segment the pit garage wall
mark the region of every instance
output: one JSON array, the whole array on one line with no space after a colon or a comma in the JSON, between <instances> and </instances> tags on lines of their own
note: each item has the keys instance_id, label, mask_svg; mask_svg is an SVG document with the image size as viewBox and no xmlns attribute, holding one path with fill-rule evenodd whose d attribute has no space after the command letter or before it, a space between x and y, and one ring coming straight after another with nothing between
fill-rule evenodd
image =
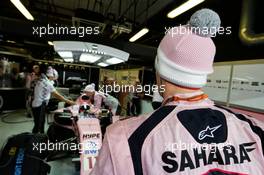
<instances>
[{"instance_id":1,"label":"pit garage wall","mask_svg":"<svg viewBox=\"0 0 264 175\"><path fill-rule=\"evenodd\" d=\"M110 77L115 79L117 84L122 85L134 85L136 81L140 79L140 72L141 70L142 72L143 68L139 68L137 69L130 69L118 70L100 69L99 83L102 84L105 78L106 77Z\"/></svg>"},{"instance_id":2,"label":"pit garage wall","mask_svg":"<svg viewBox=\"0 0 264 175\"><path fill-rule=\"evenodd\" d=\"M262 118L263 121L264 119L264 60L253 60L249 61L223 62L214 64L214 73L208 76L207 83L203 90L209 95L209 97L217 103L234 109L234 111L245 113L251 113L249 114L255 116L258 118Z\"/></svg>"}]
</instances>

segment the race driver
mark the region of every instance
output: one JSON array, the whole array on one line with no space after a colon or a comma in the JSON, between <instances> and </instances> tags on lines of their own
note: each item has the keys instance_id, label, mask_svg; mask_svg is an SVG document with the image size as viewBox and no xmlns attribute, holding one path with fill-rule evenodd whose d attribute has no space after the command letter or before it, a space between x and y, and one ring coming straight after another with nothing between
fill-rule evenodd
<instances>
[{"instance_id":1,"label":"race driver","mask_svg":"<svg viewBox=\"0 0 264 175\"><path fill-rule=\"evenodd\" d=\"M220 18L214 11L207 9L202 9L193 14L187 25L176 27L167 32L159 45L155 62L155 66L157 73L157 85L165 85L165 91L161 94L164 99L162 106L149 115L129 119L117 122L107 128L107 130L100 153L92 173L94 175L162 175L166 174L195 175L227 175L231 174L236 175L264 175L263 143L264 139L263 123L245 115L235 113L229 110L215 105L201 89L206 83L207 75L213 72L212 65L216 49L214 44L210 36L215 33L201 32L205 29L218 29L220 25ZM174 32L180 31L180 27L183 27L185 32Z\"/></svg>"}]
</instances>

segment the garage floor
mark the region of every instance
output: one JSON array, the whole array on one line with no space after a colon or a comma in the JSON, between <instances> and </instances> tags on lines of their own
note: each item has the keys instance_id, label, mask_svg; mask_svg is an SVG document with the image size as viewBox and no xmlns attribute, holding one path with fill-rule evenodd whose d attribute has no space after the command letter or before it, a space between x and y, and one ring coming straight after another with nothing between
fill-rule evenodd
<instances>
[{"instance_id":1,"label":"garage floor","mask_svg":"<svg viewBox=\"0 0 264 175\"><path fill-rule=\"evenodd\" d=\"M8 116L4 115L0 115L1 116L0 125L0 149L5 142L6 142L7 138L13 135L25 132L31 132L33 126L33 122L31 118L26 118L25 114L25 110L17 110L19 111L15 111L8 113ZM48 163L51 167L51 171L50 175L79 175L80 173L75 171L74 165L71 161L71 158L67 158L63 159L54 161ZM47 125L46 128L48 128Z\"/></svg>"}]
</instances>

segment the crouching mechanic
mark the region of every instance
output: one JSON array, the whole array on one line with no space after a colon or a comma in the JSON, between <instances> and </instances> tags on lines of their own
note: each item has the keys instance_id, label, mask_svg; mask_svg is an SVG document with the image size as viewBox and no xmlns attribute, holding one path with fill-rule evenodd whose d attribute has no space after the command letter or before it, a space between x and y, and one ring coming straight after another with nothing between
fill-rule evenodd
<instances>
[{"instance_id":1,"label":"crouching mechanic","mask_svg":"<svg viewBox=\"0 0 264 175\"><path fill-rule=\"evenodd\" d=\"M110 95L100 91L96 91L95 88L95 84L93 83L91 83L84 88L83 93L76 101L76 103L81 104L82 102L82 96L84 96L84 95L89 97L89 103L93 105L94 105L94 112L96 113L100 113L100 111L103 106L104 105L110 109L113 115L115 115L119 104L118 100L114 97Z\"/></svg>"},{"instance_id":2,"label":"crouching mechanic","mask_svg":"<svg viewBox=\"0 0 264 175\"><path fill-rule=\"evenodd\" d=\"M165 85L165 91L161 94L164 98L162 106L150 115L133 118L117 122L107 128L102 147L94 169L92 175L144 175L161 175L165 174L198 175L210 175L217 174L221 175L234 174L247 174L262 175L264 171L263 143L264 139L263 123L245 115L235 113L229 110L215 105L201 89L206 83L207 75L213 71L212 65L215 53L215 46L209 35L205 35L193 30L192 27L201 28L206 27L208 28L220 26L220 20L218 15L214 12L208 9L202 9L193 14L187 26L185 26L186 32L172 35L172 31L169 31L162 40L158 48L155 63L157 74L157 81L158 85Z\"/></svg>"},{"instance_id":3,"label":"crouching mechanic","mask_svg":"<svg viewBox=\"0 0 264 175\"><path fill-rule=\"evenodd\" d=\"M53 85L53 80L55 75L54 72L53 68L49 67L45 71L45 67L42 66L40 71L41 73L40 78L36 83L34 90L34 95L32 105L32 109L34 120L34 126L32 132L35 133L44 133L45 118L46 110L49 100L51 96L52 95L59 100L63 101L68 104L70 105L74 105L76 103L72 101L65 98L60 94L57 92Z\"/></svg>"}]
</instances>

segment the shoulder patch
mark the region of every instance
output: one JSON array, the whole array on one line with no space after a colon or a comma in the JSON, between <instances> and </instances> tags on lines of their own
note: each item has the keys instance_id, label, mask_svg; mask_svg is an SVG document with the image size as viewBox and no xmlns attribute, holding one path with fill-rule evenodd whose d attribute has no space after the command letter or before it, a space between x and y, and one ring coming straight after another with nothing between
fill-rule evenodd
<instances>
[{"instance_id":1,"label":"shoulder patch","mask_svg":"<svg viewBox=\"0 0 264 175\"><path fill-rule=\"evenodd\" d=\"M214 143L222 143L226 141L227 137L227 125L225 116L221 111L215 110L208 108L203 108L201 109L197 109L187 110L181 111L177 114L178 118L182 124L188 131L197 142L201 144L205 143L209 144Z\"/></svg>"}]
</instances>

